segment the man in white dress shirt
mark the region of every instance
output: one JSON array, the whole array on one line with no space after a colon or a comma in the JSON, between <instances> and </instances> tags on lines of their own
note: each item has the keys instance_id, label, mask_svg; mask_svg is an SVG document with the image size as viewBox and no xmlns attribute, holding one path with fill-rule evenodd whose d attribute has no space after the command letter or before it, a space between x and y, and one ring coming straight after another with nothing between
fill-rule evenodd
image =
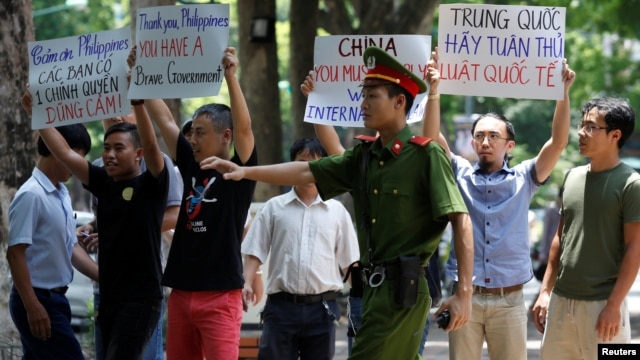
<instances>
[{"instance_id":1,"label":"man in white dress shirt","mask_svg":"<svg viewBox=\"0 0 640 360\"><path fill-rule=\"evenodd\" d=\"M263 329L259 351L259 359L332 359L335 351L335 320L341 315L337 300L343 285L340 269L345 273L350 264L360 259L356 234L350 215L339 201L332 199L325 201L321 200L314 182L303 186L296 186L289 192L270 199L256 216L242 245L245 285L243 291L243 300L246 306L250 303L255 304L253 278L271 252L267 288L268 298L262 315ZM295 142L290 149L291 161L311 161L327 155L318 139L303 138Z\"/></svg>"}]
</instances>

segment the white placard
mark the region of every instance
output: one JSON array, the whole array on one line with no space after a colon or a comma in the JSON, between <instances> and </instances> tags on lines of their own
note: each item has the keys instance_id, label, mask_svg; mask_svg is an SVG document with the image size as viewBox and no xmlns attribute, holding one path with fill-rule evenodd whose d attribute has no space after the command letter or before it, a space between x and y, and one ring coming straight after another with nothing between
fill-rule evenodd
<instances>
[{"instance_id":1,"label":"white placard","mask_svg":"<svg viewBox=\"0 0 640 360\"><path fill-rule=\"evenodd\" d=\"M36 129L67 125L129 114L131 105L127 99L127 74L128 68L126 60L131 48L130 32L128 27L121 29L28 43L29 79L29 90L33 97L32 118L31 128Z\"/></svg>"},{"instance_id":2,"label":"white placard","mask_svg":"<svg viewBox=\"0 0 640 360\"><path fill-rule=\"evenodd\" d=\"M421 35L337 35L316 37L314 52L315 89L310 94L306 105L304 122L351 127L364 127L362 113L360 107L362 92L361 86L367 71L363 58L363 53L368 46L378 46L396 58L421 79L426 79L426 70L431 52L431 36ZM424 112L426 101L426 92L417 96L407 118L408 122L421 121Z\"/></svg>"},{"instance_id":3,"label":"white placard","mask_svg":"<svg viewBox=\"0 0 640 360\"><path fill-rule=\"evenodd\" d=\"M439 89L440 93L462 95L556 100L563 98L562 61L564 54L565 8L557 7L492 5L448 4L439 6L438 46L441 78Z\"/></svg>"},{"instance_id":4,"label":"white placard","mask_svg":"<svg viewBox=\"0 0 640 360\"><path fill-rule=\"evenodd\" d=\"M132 70L129 98L136 99L163 98L191 98L218 95L224 76L224 70L221 63L229 38L229 4L207 4L202 5L164 6L138 9L136 23L136 63Z\"/></svg>"}]
</instances>

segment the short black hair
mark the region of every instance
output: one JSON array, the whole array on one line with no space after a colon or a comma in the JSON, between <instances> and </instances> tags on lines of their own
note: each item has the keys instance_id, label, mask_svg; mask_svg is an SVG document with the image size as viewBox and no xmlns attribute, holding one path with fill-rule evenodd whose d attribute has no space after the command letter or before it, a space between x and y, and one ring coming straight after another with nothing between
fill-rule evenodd
<instances>
[{"instance_id":1,"label":"short black hair","mask_svg":"<svg viewBox=\"0 0 640 360\"><path fill-rule=\"evenodd\" d=\"M477 123L481 120L485 118L494 118L504 122L506 127L507 133L507 139L515 141L515 129L512 122L507 118L503 115L498 114L494 112L489 112L480 116L472 123L471 133L473 137Z\"/></svg>"},{"instance_id":2,"label":"short black hair","mask_svg":"<svg viewBox=\"0 0 640 360\"><path fill-rule=\"evenodd\" d=\"M192 117L193 120L203 115L208 118L211 122L215 131L220 133L227 129L233 130L233 124L230 107L224 104L213 103L211 104L207 104L202 106L195 111Z\"/></svg>"},{"instance_id":3,"label":"short black hair","mask_svg":"<svg viewBox=\"0 0 640 360\"><path fill-rule=\"evenodd\" d=\"M618 146L619 150L623 146L634 131L635 123L635 112L627 100L619 98L607 97L601 98L593 98L581 107L582 119L590 111L594 108L597 108L599 113L603 115L607 126L606 132L608 133L613 130L621 130L621 136L618 142Z\"/></svg>"},{"instance_id":4,"label":"short black hair","mask_svg":"<svg viewBox=\"0 0 640 360\"><path fill-rule=\"evenodd\" d=\"M389 99L401 94L402 94L406 97L405 112L405 116L407 116L412 107L414 102L414 98L409 91L402 87L396 84L391 82L386 82L388 83L384 84L387 89Z\"/></svg>"},{"instance_id":5,"label":"short black hair","mask_svg":"<svg viewBox=\"0 0 640 360\"><path fill-rule=\"evenodd\" d=\"M55 128L62 136L66 141L71 149L84 151L84 154L88 154L91 148L91 138L84 124L75 124L57 127ZM51 152L41 137L39 135L37 142L37 150L39 155L45 157L51 156Z\"/></svg>"},{"instance_id":6,"label":"short black hair","mask_svg":"<svg viewBox=\"0 0 640 360\"><path fill-rule=\"evenodd\" d=\"M184 135L186 135L192 128L193 122L192 124L192 119L188 119L183 125L181 129L181 133Z\"/></svg>"},{"instance_id":7,"label":"short black hair","mask_svg":"<svg viewBox=\"0 0 640 360\"><path fill-rule=\"evenodd\" d=\"M104 136L104 140L106 141L107 137L113 133L122 132L129 134L129 138L136 148L142 147L141 139L140 138L137 127L135 124L125 122L121 122L114 125L107 129Z\"/></svg>"},{"instance_id":8,"label":"short black hair","mask_svg":"<svg viewBox=\"0 0 640 360\"><path fill-rule=\"evenodd\" d=\"M327 152L317 138L302 138L297 140L291 145L290 150L290 160L295 161L296 156L306 152L311 155L317 155L321 157L327 156Z\"/></svg>"}]
</instances>

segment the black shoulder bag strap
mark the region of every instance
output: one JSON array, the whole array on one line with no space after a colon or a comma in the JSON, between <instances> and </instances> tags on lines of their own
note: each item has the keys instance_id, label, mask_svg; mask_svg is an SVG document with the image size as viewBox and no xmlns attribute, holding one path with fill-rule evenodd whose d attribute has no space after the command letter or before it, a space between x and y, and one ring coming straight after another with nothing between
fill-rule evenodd
<instances>
[{"instance_id":1,"label":"black shoulder bag strap","mask_svg":"<svg viewBox=\"0 0 640 360\"><path fill-rule=\"evenodd\" d=\"M366 241L368 253L368 265L371 266L372 262L371 233L371 222L369 208L367 185L367 174L370 152L371 142L365 142L362 144L363 148L360 169L362 176L361 186L360 190L362 197L362 221L361 225L366 237Z\"/></svg>"}]
</instances>

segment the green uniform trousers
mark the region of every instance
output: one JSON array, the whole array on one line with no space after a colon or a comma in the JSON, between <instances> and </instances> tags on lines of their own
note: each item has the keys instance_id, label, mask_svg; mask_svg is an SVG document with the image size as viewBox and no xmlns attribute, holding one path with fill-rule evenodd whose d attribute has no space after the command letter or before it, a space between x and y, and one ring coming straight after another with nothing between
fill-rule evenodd
<instances>
[{"instance_id":1,"label":"green uniform trousers","mask_svg":"<svg viewBox=\"0 0 640 360\"><path fill-rule=\"evenodd\" d=\"M427 283L424 276L420 276L418 280L418 295L417 302L412 308L403 308L395 302L395 280L384 281L379 287L373 288L365 285L363 296L363 304L362 323L356 335L351 355L349 360L398 359L406 360L423 358L417 353L430 307L430 300Z\"/></svg>"}]
</instances>

